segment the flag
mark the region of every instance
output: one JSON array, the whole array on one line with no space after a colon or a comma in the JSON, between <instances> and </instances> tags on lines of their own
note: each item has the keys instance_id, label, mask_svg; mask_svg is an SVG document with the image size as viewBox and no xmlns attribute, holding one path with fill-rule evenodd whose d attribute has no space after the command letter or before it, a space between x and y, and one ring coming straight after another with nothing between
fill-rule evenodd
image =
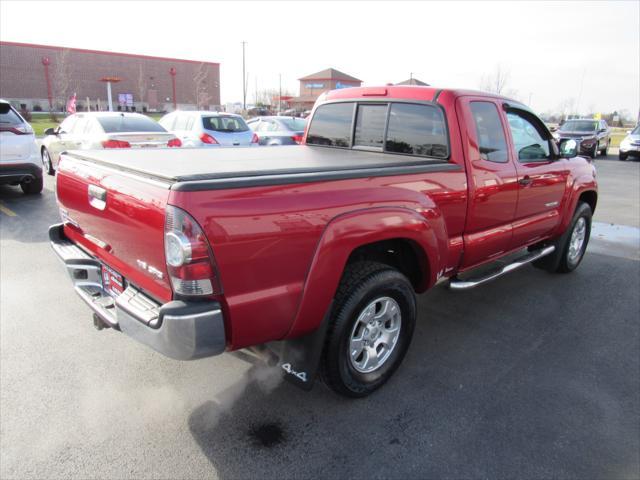
<instances>
[{"instance_id":1,"label":"flag","mask_svg":"<svg viewBox=\"0 0 640 480\"><path fill-rule=\"evenodd\" d=\"M70 114L75 114L76 112L76 94L74 91L74 94L68 99L66 107L66 111Z\"/></svg>"}]
</instances>

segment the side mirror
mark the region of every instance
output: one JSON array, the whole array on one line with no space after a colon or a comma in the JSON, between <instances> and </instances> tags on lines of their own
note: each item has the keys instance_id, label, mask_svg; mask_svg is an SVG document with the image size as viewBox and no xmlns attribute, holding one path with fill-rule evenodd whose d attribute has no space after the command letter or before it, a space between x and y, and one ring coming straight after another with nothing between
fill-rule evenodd
<instances>
[{"instance_id":1,"label":"side mirror","mask_svg":"<svg viewBox=\"0 0 640 480\"><path fill-rule=\"evenodd\" d=\"M573 158L577 156L578 152L578 143L573 139L561 139L559 143L559 150L561 158Z\"/></svg>"},{"instance_id":2,"label":"side mirror","mask_svg":"<svg viewBox=\"0 0 640 480\"><path fill-rule=\"evenodd\" d=\"M44 132L44 134L48 136L49 135L54 135L56 134L56 130L53 128L47 128Z\"/></svg>"}]
</instances>

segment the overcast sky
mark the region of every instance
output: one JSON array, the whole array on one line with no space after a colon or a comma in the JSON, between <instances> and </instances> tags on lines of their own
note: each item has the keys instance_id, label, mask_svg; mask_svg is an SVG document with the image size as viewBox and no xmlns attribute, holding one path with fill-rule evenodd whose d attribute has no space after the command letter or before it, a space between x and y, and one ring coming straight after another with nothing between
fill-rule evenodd
<instances>
[{"instance_id":1,"label":"overcast sky","mask_svg":"<svg viewBox=\"0 0 640 480\"><path fill-rule=\"evenodd\" d=\"M492 74L497 65L510 73L507 88L539 112L559 109L560 103L573 100L582 112L627 109L634 118L640 106L640 1L574 2L447 2L268 2L62 2L1 1L0 6L0 36L2 40L56 45L219 62L221 66L221 101L242 101L242 40L247 41L248 101L252 98L257 78L258 89L277 88L279 72L284 86L298 95L298 78L331 67L360 78L368 85L403 81L411 75L435 86L480 88L482 77Z\"/></svg>"}]
</instances>

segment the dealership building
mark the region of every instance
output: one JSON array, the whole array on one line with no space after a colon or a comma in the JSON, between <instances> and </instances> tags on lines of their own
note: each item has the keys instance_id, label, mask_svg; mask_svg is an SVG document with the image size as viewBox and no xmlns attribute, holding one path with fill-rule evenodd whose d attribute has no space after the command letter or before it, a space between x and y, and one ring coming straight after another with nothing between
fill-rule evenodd
<instances>
[{"instance_id":1,"label":"dealership building","mask_svg":"<svg viewBox=\"0 0 640 480\"><path fill-rule=\"evenodd\" d=\"M363 84L361 80L332 68L328 68L319 72L300 78L299 96L288 99L287 102L292 108L299 110L307 110L312 108L317 98L325 91L344 88L359 87Z\"/></svg>"},{"instance_id":2,"label":"dealership building","mask_svg":"<svg viewBox=\"0 0 640 480\"><path fill-rule=\"evenodd\" d=\"M121 53L1 41L0 48L0 96L18 107L25 105L28 109L36 111L63 111L69 97L76 93L77 110L107 110L107 84L111 85L113 109L125 111L170 111L176 109L201 109L216 110L220 108L220 63Z\"/></svg>"}]
</instances>

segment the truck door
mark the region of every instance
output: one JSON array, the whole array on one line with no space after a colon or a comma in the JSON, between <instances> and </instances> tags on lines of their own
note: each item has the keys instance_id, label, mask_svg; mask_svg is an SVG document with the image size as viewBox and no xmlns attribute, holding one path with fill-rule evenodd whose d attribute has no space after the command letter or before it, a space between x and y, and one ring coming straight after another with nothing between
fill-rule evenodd
<instances>
[{"instance_id":1,"label":"truck door","mask_svg":"<svg viewBox=\"0 0 640 480\"><path fill-rule=\"evenodd\" d=\"M502 254L508 250L511 243L512 225L516 210L518 190L516 167L509 153L506 125L498 101L487 97L462 97L457 100L457 112L467 158L468 184L469 197L464 238L464 254L461 264L461 269L466 269Z\"/></svg>"},{"instance_id":2,"label":"truck door","mask_svg":"<svg viewBox=\"0 0 640 480\"><path fill-rule=\"evenodd\" d=\"M518 174L518 202L513 227L513 235L511 249L533 243L547 236L560 223L560 214L568 176L567 160L558 159L551 145L551 136L542 122L530 112L509 107L505 107L509 128L509 141Z\"/></svg>"}]
</instances>

